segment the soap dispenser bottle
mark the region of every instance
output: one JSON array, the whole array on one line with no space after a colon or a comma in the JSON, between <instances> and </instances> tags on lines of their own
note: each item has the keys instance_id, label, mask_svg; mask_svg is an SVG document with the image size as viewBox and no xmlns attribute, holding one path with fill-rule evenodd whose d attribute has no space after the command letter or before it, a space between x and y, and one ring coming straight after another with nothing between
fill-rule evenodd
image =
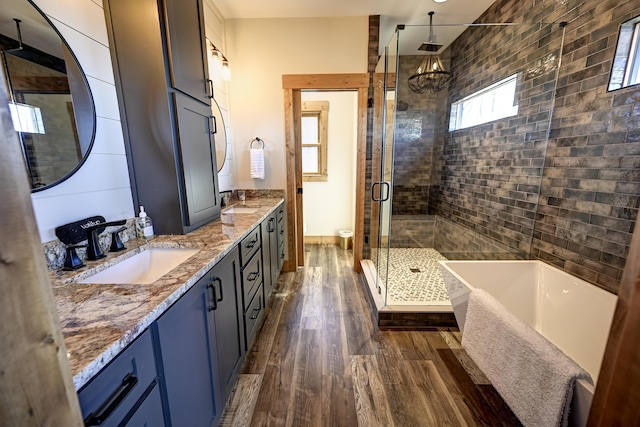
<instances>
[{"instance_id":1,"label":"soap dispenser bottle","mask_svg":"<svg viewBox=\"0 0 640 427\"><path fill-rule=\"evenodd\" d=\"M153 227L151 218L147 216L147 214L144 209L144 206L140 206L140 211L139 216L136 220L136 230L138 238L143 238L147 240L152 239L154 235Z\"/></svg>"}]
</instances>

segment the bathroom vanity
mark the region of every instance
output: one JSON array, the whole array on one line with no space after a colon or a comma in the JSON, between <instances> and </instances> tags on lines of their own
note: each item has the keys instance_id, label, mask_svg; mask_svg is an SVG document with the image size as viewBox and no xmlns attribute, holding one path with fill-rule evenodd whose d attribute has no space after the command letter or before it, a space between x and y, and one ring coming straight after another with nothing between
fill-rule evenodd
<instances>
[{"instance_id":1,"label":"bathroom vanity","mask_svg":"<svg viewBox=\"0 0 640 427\"><path fill-rule=\"evenodd\" d=\"M109 0L104 2L120 105L134 204L146 206L148 212L163 212L162 216L153 218L157 234L182 234L195 229L220 216L215 138L217 127L212 112L213 84L208 76L202 0L141 0L133 2L128 0Z\"/></svg>"},{"instance_id":2,"label":"bathroom vanity","mask_svg":"<svg viewBox=\"0 0 640 427\"><path fill-rule=\"evenodd\" d=\"M263 319L284 258L285 220L284 200L272 198L247 199L252 209L222 211L221 218L185 235L158 236L149 243L139 241L127 242L128 250L124 253L110 254L107 259L91 263L81 272L53 272L51 277L74 381L87 425L117 425L128 424L209 426L218 424L226 402L234 386L243 362ZM93 276L150 248L189 248L198 250L178 266L150 284L110 283L91 284ZM278 218L282 218L282 228L278 228ZM271 239L277 251L271 251Z\"/></svg>"}]
</instances>

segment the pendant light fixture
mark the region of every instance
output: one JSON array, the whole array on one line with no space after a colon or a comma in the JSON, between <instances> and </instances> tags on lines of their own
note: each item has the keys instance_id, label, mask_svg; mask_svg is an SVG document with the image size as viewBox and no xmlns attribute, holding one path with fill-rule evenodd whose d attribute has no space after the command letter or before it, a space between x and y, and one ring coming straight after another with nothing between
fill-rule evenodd
<instances>
[{"instance_id":1,"label":"pendant light fixture","mask_svg":"<svg viewBox=\"0 0 640 427\"><path fill-rule=\"evenodd\" d=\"M418 49L427 53L417 69L415 74L408 79L408 85L412 91L421 94L429 92L434 93L443 90L448 82L451 78L452 74L444 69L442 62L436 52L443 46L434 42L432 22L434 13L432 10L429 14L430 19L429 24L429 41L422 44Z\"/></svg>"},{"instance_id":2,"label":"pendant light fixture","mask_svg":"<svg viewBox=\"0 0 640 427\"><path fill-rule=\"evenodd\" d=\"M221 65L221 69L222 77L224 81L230 81L231 74L228 61L224 54L209 40L207 40L211 46L211 54L217 58Z\"/></svg>"}]
</instances>

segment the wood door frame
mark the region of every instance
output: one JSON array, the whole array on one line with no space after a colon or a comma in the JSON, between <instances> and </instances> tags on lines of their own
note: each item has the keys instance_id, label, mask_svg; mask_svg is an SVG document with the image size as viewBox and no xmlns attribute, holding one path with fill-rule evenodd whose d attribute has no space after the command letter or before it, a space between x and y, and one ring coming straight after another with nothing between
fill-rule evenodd
<instances>
[{"instance_id":1,"label":"wood door frame","mask_svg":"<svg viewBox=\"0 0 640 427\"><path fill-rule=\"evenodd\" d=\"M3 241L0 250L0 280L4 294L0 300L0 345L2 356L0 360L0 369L2 373L0 411L3 416L2 423L8 425L48 425L83 426L82 414L74 384L53 290L51 285L32 204L30 185L25 170L22 148L13 126L8 108L8 95L4 85L0 85L0 138L3 142L3 148L0 152L0 196L3 201L0 211L3 220L0 226ZM4 81L4 72L0 67L0 81Z\"/></svg>"},{"instance_id":2,"label":"wood door frame","mask_svg":"<svg viewBox=\"0 0 640 427\"><path fill-rule=\"evenodd\" d=\"M640 419L640 409L637 404L640 397L640 242L640 222L637 222L633 234L621 283L618 294L618 299L600 372L588 421L586 426L636 425Z\"/></svg>"},{"instance_id":3,"label":"wood door frame","mask_svg":"<svg viewBox=\"0 0 640 427\"><path fill-rule=\"evenodd\" d=\"M283 267L283 271L294 271L300 266L304 266L304 243L302 201L302 174L301 147L301 90L337 91L342 90L357 91L357 148L355 205L356 210L353 242L354 270L360 273L364 242L364 216L366 153L366 137L369 73L359 74L327 74L283 75L282 80L284 92L285 115L286 173L287 177L286 192L288 235L288 259Z\"/></svg>"}]
</instances>

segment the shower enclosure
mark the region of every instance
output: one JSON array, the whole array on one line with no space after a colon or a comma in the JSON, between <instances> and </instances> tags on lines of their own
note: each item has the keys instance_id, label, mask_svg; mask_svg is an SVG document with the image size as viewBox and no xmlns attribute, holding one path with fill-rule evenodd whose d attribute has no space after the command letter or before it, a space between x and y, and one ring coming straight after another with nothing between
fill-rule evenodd
<instances>
[{"instance_id":1,"label":"shower enclosure","mask_svg":"<svg viewBox=\"0 0 640 427\"><path fill-rule=\"evenodd\" d=\"M370 239L364 253L370 256L364 263L365 276L379 309L433 312L447 312L451 310L437 262L444 259L528 259L537 211L564 35L564 26L556 23L508 24L434 25L435 34L461 33L452 43L437 51L445 68L453 75L445 88L437 92L414 93L407 82L424 58L418 48L427 37L428 26L400 26L381 56L374 77L373 121L371 159Z\"/></svg>"}]
</instances>

